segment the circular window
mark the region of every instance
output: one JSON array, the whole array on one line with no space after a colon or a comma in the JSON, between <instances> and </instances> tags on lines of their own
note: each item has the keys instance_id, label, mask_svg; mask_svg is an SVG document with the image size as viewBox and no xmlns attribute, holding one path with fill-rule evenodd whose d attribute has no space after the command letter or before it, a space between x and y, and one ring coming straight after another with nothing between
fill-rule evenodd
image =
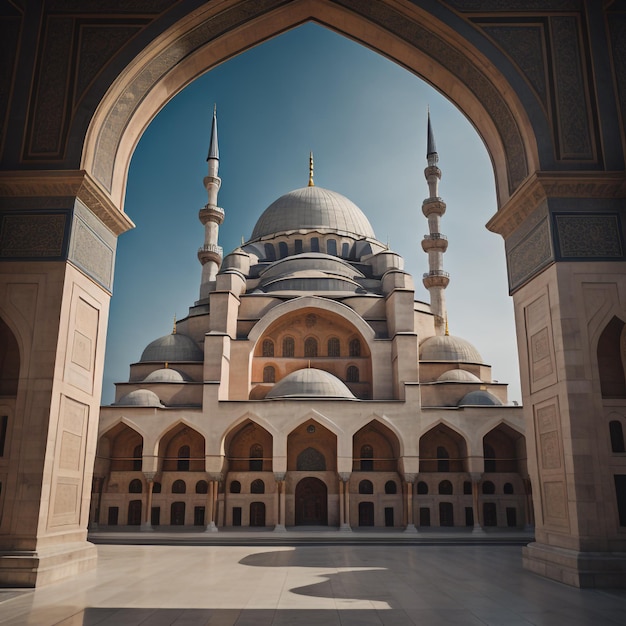
<instances>
[{"instance_id":1,"label":"circular window","mask_svg":"<svg viewBox=\"0 0 626 626\"><path fill-rule=\"evenodd\" d=\"M315 433L315 426L311 424L307 428L307 432L311 434L314 433Z\"/></svg>"}]
</instances>

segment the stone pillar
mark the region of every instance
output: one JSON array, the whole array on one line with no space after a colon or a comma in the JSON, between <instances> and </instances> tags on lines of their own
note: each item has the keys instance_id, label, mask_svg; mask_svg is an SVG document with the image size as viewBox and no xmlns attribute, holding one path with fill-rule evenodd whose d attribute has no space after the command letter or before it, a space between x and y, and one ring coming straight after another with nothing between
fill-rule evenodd
<instances>
[{"instance_id":1,"label":"stone pillar","mask_svg":"<svg viewBox=\"0 0 626 626\"><path fill-rule=\"evenodd\" d=\"M215 523L216 488L217 490L216 481L209 479L207 498L207 524L205 532L217 532L218 529Z\"/></svg>"},{"instance_id":2,"label":"stone pillar","mask_svg":"<svg viewBox=\"0 0 626 626\"><path fill-rule=\"evenodd\" d=\"M286 514L285 516L285 473L274 473L276 484L276 503L277 517L276 515L277 522L274 529L275 532L285 532L286 528L285 523Z\"/></svg>"},{"instance_id":3,"label":"stone pillar","mask_svg":"<svg viewBox=\"0 0 626 626\"><path fill-rule=\"evenodd\" d=\"M95 566L96 548L86 541L98 425L108 314L117 236L133 225L112 203L84 171L0 172L0 195L2 258L0 265L0 315L19 344L20 372L4 461L7 480L3 482L3 515L0 524L0 586L34 587L73 576Z\"/></svg>"},{"instance_id":4,"label":"stone pillar","mask_svg":"<svg viewBox=\"0 0 626 626\"><path fill-rule=\"evenodd\" d=\"M151 523L151 514L153 491L155 472L143 472L146 479L146 508L143 521L139 530L149 532L154 530Z\"/></svg>"},{"instance_id":5,"label":"stone pillar","mask_svg":"<svg viewBox=\"0 0 626 626\"><path fill-rule=\"evenodd\" d=\"M414 523L413 506L413 487L415 482L416 476L415 474L405 474L405 496L406 518L407 522L406 525L405 532L416 533L417 529Z\"/></svg>"},{"instance_id":6,"label":"stone pillar","mask_svg":"<svg viewBox=\"0 0 626 626\"><path fill-rule=\"evenodd\" d=\"M626 542L620 520L614 475L624 474L609 452L608 409L601 394L598 352L599 337L614 316L626 320L626 270L623 225L626 188L623 171L614 173L539 172L530 177L487 226L505 238L510 289L513 295L516 321L529 470L534 501L535 541L523 549L523 566L536 573L579 587L626 587Z\"/></svg>"},{"instance_id":7,"label":"stone pillar","mask_svg":"<svg viewBox=\"0 0 626 626\"><path fill-rule=\"evenodd\" d=\"M340 523L340 531L348 532L352 531L350 523L350 478L351 474L348 472L339 472L340 490L340 499L343 494L343 500L340 500L340 518L341 516L341 510L343 507L343 519Z\"/></svg>"},{"instance_id":8,"label":"stone pillar","mask_svg":"<svg viewBox=\"0 0 626 626\"><path fill-rule=\"evenodd\" d=\"M472 532L479 533L485 533L480 522L481 516L479 501L479 488L482 477L482 473L472 472L470 475L472 483L472 503L474 523Z\"/></svg>"},{"instance_id":9,"label":"stone pillar","mask_svg":"<svg viewBox=\"0 0 626 626\"><path fill-rule=\"evenodd\" d=\"M345 520L344 483L340 478L338 483L339 507L339 527L341 528L344 526Z\"/></svg>"}]
</instances>

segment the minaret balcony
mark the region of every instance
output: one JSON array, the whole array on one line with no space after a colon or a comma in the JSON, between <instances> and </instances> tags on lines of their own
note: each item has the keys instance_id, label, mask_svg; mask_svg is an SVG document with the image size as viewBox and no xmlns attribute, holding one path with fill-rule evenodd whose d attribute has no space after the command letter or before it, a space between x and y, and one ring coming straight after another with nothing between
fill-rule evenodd
<instances>
[{"instance_id":1,"label":"minaret balcony","mask_svg":"<svg viewBox=\"0 0 626 626\"><path fill-rule=\"evenodd\" d=\"M422 210L423 214L427 217L434 213L441 216L445 213L446 209L446 205L440 197L432 197L424 200L422 204Z\"/></svg>"},{"instance_id":2,"label":"minaret balcony","mask_svg":"<svg viewBox=\"0 0 626 626\"><path fill-rule=\"evenodd\" d=\"M421 245L424 251L427 252L431 250L436 250L444 253L447 249L448 245L447 237L440 233L430 233L432 234L425 235Z\"/></svg>"},{"instance_id":3,"label":"minaret balcony","mask_svg":"<svg viewBox=\"0 0 626 626\"><path fill-rule=\"evenodd\" d=\"M210 221L218 224L219 225L223 222L225 214L224 210L222 208L215 205L211 205L207 204L199 211L199 218L202 224L204 225Z\"/></svg>"},{"instance_id":4,"label":"minaret balcony","mask_svg":"<svg viewBox=\"0 0 626 626\"><path fill-rule=\"evenodd\" d=\"M221 263L223 256L223 250L221 246L213 244L205 244L198 249L198 258L202 265L203 265L210 261L214 262L219 265Z\"/></svg>"},{"instance_id":5,"label":"minaret balcony","mask_svg":"<svg viewBox=\"0 0 626 626\"><path fill-rule=\"evenodd\" d=\"M438 287L445 288L449 285L450 275L448 272L441 270L432 270L427 273L423 273L423 283L426 288L429 289L432 287Z\"/></svg>"}]
</instances>

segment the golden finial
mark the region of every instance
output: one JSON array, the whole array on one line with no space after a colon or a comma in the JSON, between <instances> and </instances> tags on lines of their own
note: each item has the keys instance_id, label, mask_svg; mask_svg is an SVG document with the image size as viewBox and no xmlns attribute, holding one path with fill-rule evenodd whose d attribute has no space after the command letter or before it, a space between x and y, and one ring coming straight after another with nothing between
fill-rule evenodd
<instances>
[{"instance_id":1,"label":"golden finial","mask_svg":"<svg viewBox=\"0 0 626 626\"><path fill-rule=\"evenodd\" d=\"M308 363L308 367L310 370L311 366L311 361L309 358Z\"/></svg>"},{"instance_id":2,"label":"golden finial","mask_svg":"<svg viewBox=\"0 0 626 626\"><path fill-rule=\"evenodd\" d=\"M173 327L172 334L176 334L176 315L174 315L173 323Z\"/></svg>"},{"instance_id":3,"label":"golden finial","mask_svg":"<svg viewBox=\"0 0 626 626\"><path fill-rule=\"evenodd\" d=\"M243 246L245 242L243 234L241 237L241 246Z\"/></svg>"},{"instance_id":4,"label":"golden finial","mask_svg":"<svg viewBox=\"0 0 626 626\"><path fill-rule=\"evenodd\" d=\"M169 363L167 360L165 363L165 369L168 369L169 367Z\"/></svg>"},{"instance_id":5,"label":"golden finial","mask_svg":"<svg viewBox=\"0 0 626 626\"><path fill-rule=\"evenodd\" d=\"M314 165L313 154L311 150L309 160L309 177L308 186L310 187L314 186L314 178L313 180L314 172Z\"/></svg>"},{"instance_id":6,"label":"golden finial","mask_svg":"<svg viewBox=\"0 0 626 626\"><path fill-rule=\"evenodd\" d=\"M446 315L445 322L445 336L449 336L449 332L448 319Z\"/></svg>"}]
</instances>

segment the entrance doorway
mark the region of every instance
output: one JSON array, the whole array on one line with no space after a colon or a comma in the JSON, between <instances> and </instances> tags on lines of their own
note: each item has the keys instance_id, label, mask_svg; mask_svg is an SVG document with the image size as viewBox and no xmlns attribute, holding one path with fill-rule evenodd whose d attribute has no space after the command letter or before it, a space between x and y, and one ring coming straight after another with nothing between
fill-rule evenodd
<instances>
[{"instance_id":1,"label":"entrance doorway","mask_svg":"<svg viewBox=\"0 0 626 626\"><path fill-rule=\"evenodd\" d=\"M265 520L265 504L262 502L252 502L250 505L250 526L261 527L266 525Z\"/></svg>"},{"instance_id":2,"label":"entrance doorway","mask_svg":"<svg viewBox=\"0 0 626 626\"><path fill-rule=\"evenodd\" d=\"M358 510L359 514L359 526L374 526L374 504L371 502L360 502Z\"/></svg>"},{"instance_id":3,"label":"entrance doorway","mask_svg":"<svg viewBox=\"0 0 626 626\"><path fill-rule=\"evenodd\" d=\"M312 477L302 479L297 485L295 492L295 525L328 525L327 508L327 487L321 480Z\"/></svg>"}]
</instances>

